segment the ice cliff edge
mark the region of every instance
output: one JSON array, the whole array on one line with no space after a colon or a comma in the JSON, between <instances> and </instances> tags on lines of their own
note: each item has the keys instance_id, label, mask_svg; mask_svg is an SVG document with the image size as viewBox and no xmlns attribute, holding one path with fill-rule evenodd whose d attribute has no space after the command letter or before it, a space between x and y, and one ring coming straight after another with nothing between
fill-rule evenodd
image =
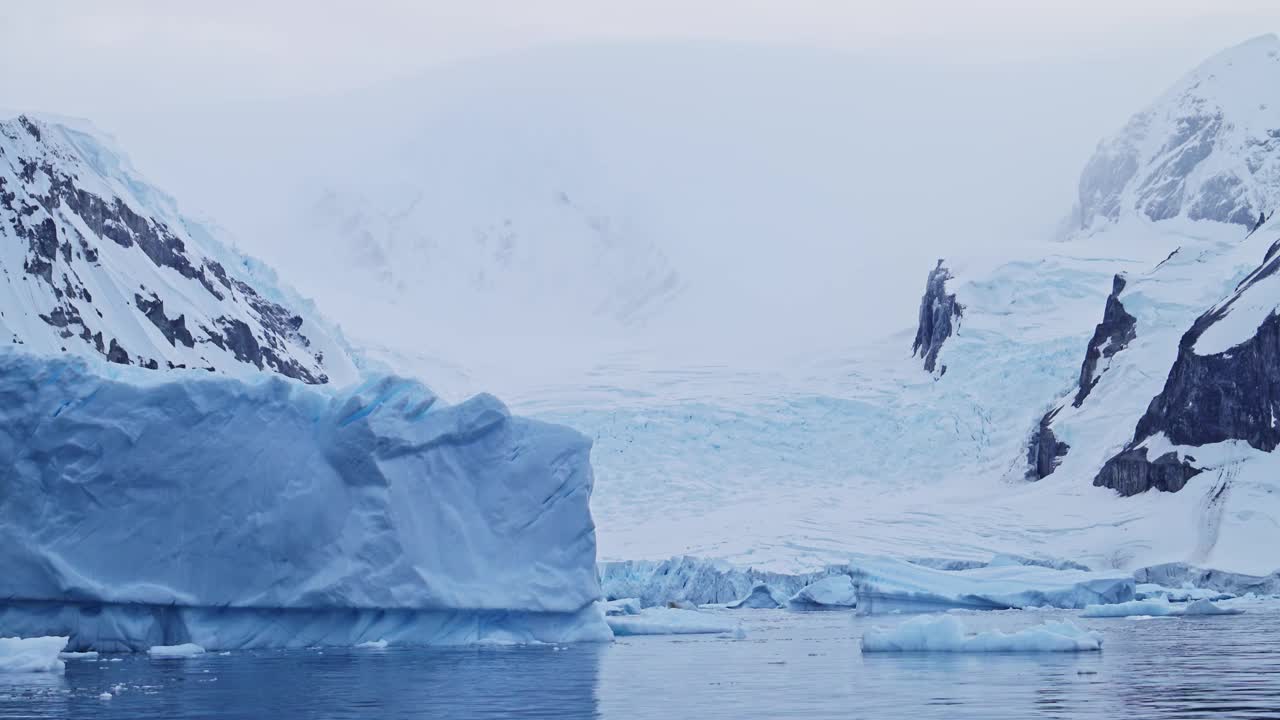
<instances>
[{"instance_id":1,"label":"ice cliff edge","mask_svg":"<svg viewBox=\"0 0 1280 720\"><path fill-rule=\"evenodd\" d=\"M140 650L152 645L194 641L210 649L356 642L382 638L409 643L608 639L609 633L593 603L601 595L595 568L595 532L588 504L592 486L588 439L568 428L512 417L498 399L485 395L448 407L417 382L386 376L343 390L303 385L268 373L247 382L193 370L156 373L71 357L48 357L5 349L0 352L0 527L0 628L26 635L69 635L71 649Z\"/></svg>"}]
</instances>

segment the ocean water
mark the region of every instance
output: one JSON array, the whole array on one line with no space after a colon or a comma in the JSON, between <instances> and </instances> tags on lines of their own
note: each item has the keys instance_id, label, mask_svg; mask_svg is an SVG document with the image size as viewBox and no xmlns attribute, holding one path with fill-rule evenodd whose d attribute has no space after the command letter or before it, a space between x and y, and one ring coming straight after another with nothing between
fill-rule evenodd
<instances>
[{"instance_id":1,"label":"ocean water","mask_svg":"<svg viewBox=\"0 0 1280 720\"><path fill-rule=\"evenodd\" d=\"M843 718L1280 718L1280 607L1260 605L1239 616L1174 619L1074 619L1079 625L1102 632L1106 641L1100 654L861 654L857 643L866 626L896 624L898 617L859 618L847 613L796 613L756 610L740 611L747 637L681 636L623 638L610 645L371 650L327 648L280 652L242 652L163 661L134 655L68 662L65 675L0 675L0 718L182 719L187 718L559 718L654 719ZM1044 620L1072 616L1059 612L962 613L971 631L999 628L1010 630Z\"/></svg>"}]
</instances>

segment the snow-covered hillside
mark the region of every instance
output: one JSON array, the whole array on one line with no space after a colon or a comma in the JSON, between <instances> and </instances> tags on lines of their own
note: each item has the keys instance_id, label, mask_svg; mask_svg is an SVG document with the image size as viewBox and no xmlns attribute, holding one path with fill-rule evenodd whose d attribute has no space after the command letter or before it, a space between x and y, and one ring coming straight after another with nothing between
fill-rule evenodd
<instances>
[{"instance_id":1,"label":"snow-covered hillside","mask_svg":"<svg viewBox=\"0 0 1280 720\"><path fill-rule=\"evenodd\" d=\"M4 345L22 345L38 353L63 352L104 357L111 362L154 369L188 367L235 375L261 371L274 372L309 383L350 382L356 374L342 340L319 319L313 307L280 287L271 270L226 249L205 227L180 215L173 200L141 179L122 155L88 127L21 116L0 122L0 331Z\"/></svg>"}]
</instances>

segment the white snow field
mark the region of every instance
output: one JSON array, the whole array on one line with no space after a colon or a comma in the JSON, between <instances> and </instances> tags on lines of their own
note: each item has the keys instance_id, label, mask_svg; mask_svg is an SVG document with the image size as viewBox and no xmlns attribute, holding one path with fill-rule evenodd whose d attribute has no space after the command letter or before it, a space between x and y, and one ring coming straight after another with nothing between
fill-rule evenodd
<instances>
[{"instance_id":1,"label":"white snow field","mask_svg":"<svg viewBox=\"0 0 1280 720\"><path fill-rule=\"evenodd\" d=\"M1099 634L1084 630L1069 622L1047 622L1007 634L999 629L970 634L961 620L951 615L919 615L892 628L874 627L864 633L861 642L862 652L944 652L967 653L998 652L1076 652L1101 650L1102 638Z\"/></svg>"},{"instance_id":2,"label":"white snow field","mask_svg":"<svg viewBox=\"0 0 1280 720\"><path fill-rule=\"evenodd\" d=\"M46 637L0 637L0 673L62 673L64 669L64 661L58 656L67 642L67 637L44 636Z\"/></svg>"},{"instance_id":3,"label":"white snow field","mask_svg":"<svg viewBox=\"0 0 1280 720\"><path fill-rule=\"evenodd\" d=\"M511 417L501 403L489 395L448 407L417 382L386 376L340 391L269 376L234 381L199 371L162 373L3 350L0 357L0 466L10 468L0 509L0 575L6 578L6 601L0 605L0 625L10 633L71 635L69 650L133 650L192 642L209 649L354 643L381 638L407 644L553 640L608 640L609 634L594 603L598 596L587 440L571 429Z\"/></svg>"}]
</instances>

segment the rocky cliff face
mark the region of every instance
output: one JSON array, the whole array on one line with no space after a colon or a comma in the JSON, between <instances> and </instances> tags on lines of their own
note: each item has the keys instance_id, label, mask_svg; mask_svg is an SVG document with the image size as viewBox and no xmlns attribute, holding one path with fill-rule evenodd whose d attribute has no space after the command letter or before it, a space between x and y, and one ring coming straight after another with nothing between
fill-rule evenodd
<instances>
[{"instance_id":1,"label":"rocky cliff face","mask_svg":"<svg viewBox=\"0 0 1280 720\"><path fill-rule=\"evenodd\" d=\"M1086 229L1133 214L1155 221L1183 217L1193 220L1214 220L1253 229L1261 213L1275 208L1280 201L1280 67L1280 38L1268 34L1218 54L1182 79L1151 106L1133 117L1118 135L1100 144L1081 176L1077 203L1080 227Z\"/></svg>"},{"instance_id":2,"label":"rocky cliff face","mask_svg":"<svg viewBox=\"0 0 1280 720\"><path fill-rule=\"evenodd\" d=\"M1038 480L1048 476L1057 468L1062 458L1066 455L1070 448L1068 444L1057 439L1052 429L1052 421L1063 408L1060 406L1045 414L1038 424L1029 443L1027 460L1029 468L1026 474L1027 479Z\"/></svg>"},{"instance_id":3,"label":"rocky cliff face","mask_svg":"<svg viewBox=\"0 0 1280 720\"><path fill-rule=\"evenodd\" d=\"M1127 449L1107 462L1094 480L1095 485L1109 487L1129 496L1153 488L1177 492L1189 478L1200 472L1189 455L1180 460L1173 451L1151 460L1141 443L1158 436L1177 446L1200 446L1236 439L1268 453L1280 445L1280 431L1276 420L1280 406L1280 317L1277 313L1280 261L1280 240L1270 246L1261 264L1247 276L1231 296L1200 316L1180 339L1177 357L1161 392L1154 398L1136 426L1133 440Z\"/></svg>"},{"instance_id":4,"label":"rocky cliff face","mask_svg":"<svg viewBox=\"0 0 1280 720\"><path fill-rule=\"evenodd\" d=\"M940 259L935 267L929 274L919 310L919 323L913 346L913 356L923 357L925 369L930 372L934 371L937 365L937 357L946 339L951 336L963 313L963 306L958 303L955 294L946 293L946 282L952 278L950 271L943 265L944 261ZM944 364L940 372L945 373L946 368Z\"/></svg>"},{"instance_id":5,"label":"rocky cliff face","mask_svg":"<svg viewBox=\"0 0 1280 720\"><path fill-rule=\"evenodd\" d=\"M87 129L22 116L0 123L0 323L0 341L38 351L100 356L111 362L154 369L202 368L217 372L266 371L314 384L330 382L335 366L340 375L347 375L351 364L338 341L316 322L308 322L309 308L290 307L285 293L254 273L252 262L225 249L200 226L178 214L172 200L144 182L108 144Z\"/></svg>"},{"instance_id":6,"label":"rocky cliff face","mask_svg":"<svg viewBox=\"0 0 1280 720\"><path fill-rule=\"evenodd\" d=\"M1096 327L1094 333L1089 342L1080 373L1079 388L1072 405L1079 408L1099 379L1098 364L1100 360L1110 358L1125 348L1136 336L1136 318L1127 312L1119 298L1120 293L1125 289L1126 281L1122 275L1116 275L1113 280L1112 290L1107 299L1102 320Z\"/></svg>"}]
</instances>

